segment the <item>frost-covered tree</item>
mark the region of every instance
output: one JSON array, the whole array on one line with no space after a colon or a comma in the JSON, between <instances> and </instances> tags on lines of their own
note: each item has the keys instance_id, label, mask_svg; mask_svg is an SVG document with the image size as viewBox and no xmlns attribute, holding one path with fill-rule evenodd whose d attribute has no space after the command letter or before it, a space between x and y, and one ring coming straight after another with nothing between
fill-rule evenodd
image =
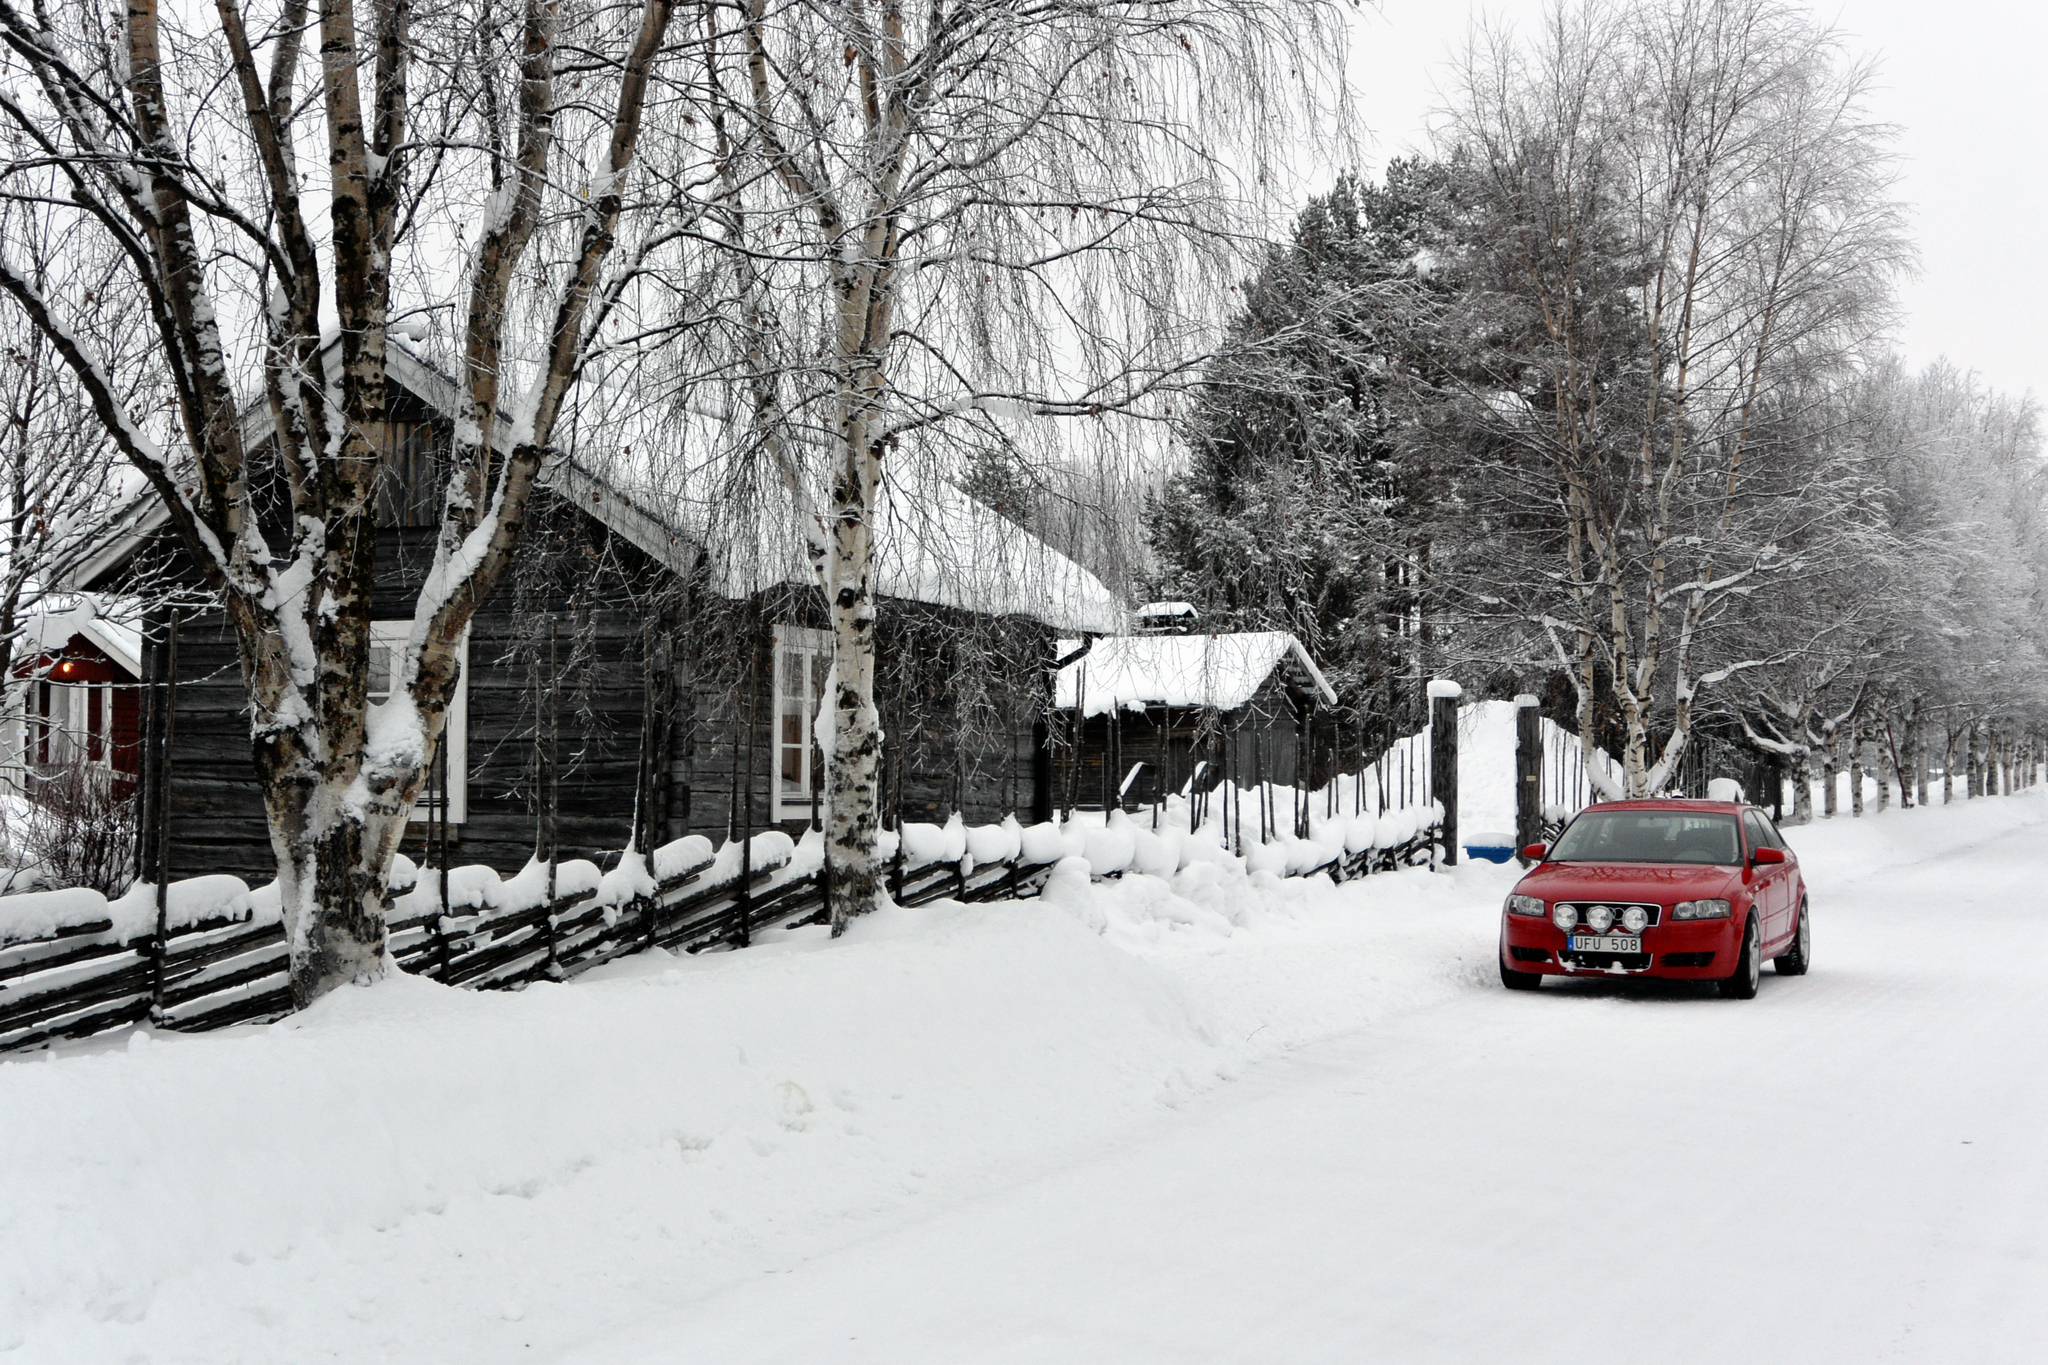
<instances>
[{"instance_id":1,"label":"frost-covered tree","mask_svg":"<svg viewBox=\"0 0 2048 1365\"><path fill-rule=\"evenodd\" d=\"M727 433L735 464L768 469L798 506L809 566L828 608L835 641L825 820L835 930L877 901L881 719L875 703L876 531L885 495L916 504L916 481L964 477L975 454L1008 450L1043 468L1056 446L1104 443L1111 419L1166 419L1209 346L1259 188L1280 177L1296 111L1320 105L1343 58L1341 15L1326 0L1176 0L1140 6L1096 0L1014 5L973 0L744 3L715 5L703 65L716 151L705 227L724 318L691 334L701 372L725 378L729 396L698 414Z\"/></svg>"},{"instance_id":2,"label":"frost-covered tree","mask_svg":"<svg viewBox=\"0 0 2048 1365\"><path fill-rule=\"evenodd\" d=\"M1798 505L1757 495L1760 463L1801 453L1769 430L1828 374L1841 374L1889 320L1889 278L1909 257L1889 188L1888 132L1863 110L1870 73L1844 59L1837 36L1781 0L1597 2L1554 11L1534 42L1492 32L1475 43L1453 100L1452 142L1471 175L1475 283L1491 377L1470 408L1512 454L1489 479L1493 519L1549 527L1539 536L1502 536L1491 579L1473 584L1477 599L1540 628L1578 693L1581 735L1590 745L1596 707L1610 703L1619 717L1626 795L1660 792L1675 778L1702 691L1769 657L1734 645L1735 607L1770 580L1808 567L1786 547Z\"/></svg>"},{"instance_id":3,"label":"frost-covered tree","mask_svg":"<svg viewBox=\"0 0 2048 1365\"><path fill-rule=\"evenodd\" d=\"M1346 174L1302 211L1287 242L1272 247L1256 273L1232 291L1241 301L1180 434L1189 454L1148 512L1148 533L1159 564L1155 594L1196 601L1218 625L1289 630L1306 643L1353 708L1387 711L1399 701L1379 693L1383 684L1420 678L1437 665L1428 648L1442 609L1431 589L1433 535L1447 476L1430 445L1418 439L1419 402L1461 362L1445 302L1458 289L1454 170L1426 161L1396 160L1379 183Z\"/></svg>"},{"instance_id":4,"label":"frost-covered tree","mask_svg":"<svg viewBox=\"0 0 2048 1365\"><path fill-rule=\"evenodd\" d=\"M509 565L554 427L609 305L665 230L663 181L635 181L636 148L666 66L678 59L672 0L595 7L558 0L464 0L422 9L407 0L223 0L209 7L0 3L0 117L10 130L0 194L140 308L144 349L107 330L101 296L51 288L13 242L0 243L0 290L61 357L106 437L163 501L172 528L233 624L250 705L255 763L276 854L297 1000L383 971L386 873L443 727L465 625ZM366 704L375 491L386 451L386 360L399 332L421 336L434 322L462 395L434 559L387 703ZM174 397L172 421L128 402L144 370ZM260 498L277 495L289 511L275 522L259 515ZM271 418L261 449L251 448L252 410Z\"/></svg>"}]
</instances>

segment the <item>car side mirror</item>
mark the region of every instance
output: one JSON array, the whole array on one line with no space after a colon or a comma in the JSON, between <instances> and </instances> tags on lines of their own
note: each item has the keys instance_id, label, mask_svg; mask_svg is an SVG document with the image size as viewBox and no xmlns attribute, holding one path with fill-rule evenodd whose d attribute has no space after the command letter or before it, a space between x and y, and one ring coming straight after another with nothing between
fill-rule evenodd
<instances>
[{"instance_id":1,"label":"car side mirror","mask_svg":"<svg viewBox=\"0 0 2048 1365\"><path fill-rule=\"evenodd\" d=\"M1521 856L1533 862L1541 862L1548 853L1549 844L1537 841L1526 846L1521 851Z\"/></svg>"},{"instance_id":2,"label":"car side mirror","mask_svg":"<svg viewBox=\"0 0 2048 1365\"><path fill-rule=\"evenodd\" d=\"M1753 850L1752 857L1752 864L1761 866L1766 865L1780 865L1786 863L1787 859L1784 850L1766 847L1760 847Z\"/></svg>"}]
</instances>

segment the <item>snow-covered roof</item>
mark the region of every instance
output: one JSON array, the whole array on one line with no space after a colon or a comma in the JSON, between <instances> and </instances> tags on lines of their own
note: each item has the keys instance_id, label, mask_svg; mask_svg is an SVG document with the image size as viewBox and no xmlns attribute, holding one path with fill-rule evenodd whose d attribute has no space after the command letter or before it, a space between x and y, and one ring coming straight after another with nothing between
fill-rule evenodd
<instances>
[{"instance_id":1,"label":"snow-covered roof","mask_svg":"<svg viewBox=\"0 0 2048 1365\"><path fill-rule=\"evenodd\" d=\"M899 468L885 468L874 518L875 589L878 595L1001 616L1023 616L1065 630L1103 632L1117 629L1124 622L1121 604L1099 578L1037 537L944 480ZM709 546L712 572L720 593L737 599L777 584L815 584L796 500L785 495L759 500L752 507L685 503L692 539Z\"/></svg>"},{"instance_id":2,"label":"snow-covered roof","mask_svg":"<svg viewBox=\"0 0 2048 1365\"><path fill-rule=\"evenodd\" d=\"M1164 601L1145 604L1137 608L1134 614L1140 618L1157 617L1181 617L1198 615L1197 609L1190 603L1183 601Z\"/></svg>"},{"instance_id":3,"label":"snow-covered roof","mask_svg":"<svg viewBox=\"0 0 2048 1365\"><path fill-rule=\"evenodd\" d=\"M101 614L98 604L89 598L82 597L69 607L48 609L34 613L24 621L15 652L17 658L24 659L57 653L63 650L74 636L80 636L106 653L110 659L136 678L141 678L141 636L135 627L109 619Z\"/></svg>"},{"instance_id":4,"label":"snow-covered roof","mask_svg":"<svg viewBox=\"0 0 2048 1365\"><path fill-rule=\"evenodd\" d=\"M1099 578L1040 539L945 481L891 470L883 478L875 535L876 591L882 596L954 607L987 615L1024 615L1063 630L1109 631L1122 624L1122 605ZM557 454L545 466L539 479L616 533L677 573L690 570L704 545L728 546L711 554L715 587L737 599L778 583L814 584L793 495L743 513L724 503L693 508L687 498L636 494L583 460ZM91 584L118 565L169 519L155 491L147 488L109 522L107 544L72 576L74 584ZM458 395L450 378L396 344L386 354L390 379L442 411L453 411ZM268 405L255 404L244 415L244 442L252 446L268 436ZM673 513L655 509L679 503Z\"/></svg>"},{"instance_id":5,"label":"snow-covered roof","mask_svg":"<svg viewBox=\"0 0 2048 1365\"><path fill-rule=\"evenodd\" d=\"M1277 669L1291 663L1327 704L1336 704L1337 696L1297 638L1284 631L1220 634L1109 636L1096 639L1087 653L1058 671L1054 705L1063 710L1079 705L1087 716L1150 705L1230 711L1247 704ZM1078 647L1078 642L1061 642L1062 656Z\"/></svg>"}]
</instances>

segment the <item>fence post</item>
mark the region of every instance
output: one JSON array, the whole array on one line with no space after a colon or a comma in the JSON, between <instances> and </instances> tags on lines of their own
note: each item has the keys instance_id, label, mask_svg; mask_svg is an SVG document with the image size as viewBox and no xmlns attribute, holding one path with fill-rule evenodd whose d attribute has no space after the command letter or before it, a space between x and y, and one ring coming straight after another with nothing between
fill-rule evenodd
<instances>
[{"instance_id":1,"label":"fence post","mask_svg":"<svg viewBox=\"0 0 2048 1365\"><path fill-rule=\"evenodd\" d=\"M1541 794L1542 755L1541 738L1541 717L1538 698L1525 692L1515 697L1516 717L1516 838L1517 852L1540 839L1542 823ZM1527 859L1521 859L1522 865L1527 867Z\"/></svg>"},{"instance_id":2,"label":"fence post","mask_svg":"<svg viewBox=\"0 0 2048 1365\"><path fill-rule=\"evenodd\" d=\"M156 929L151 948L152 967L150 1017L153 1024L162 1021L168 948L169 816L169 761L174 737L176 702L176 683L179 613L173 608L169 616L163 675L163 701L159 708L158 761L155 774L157 827L154 864L156 915Z\"/></svg>"},{"instance_id":3,"label":"fence post","mask_svg":"<svg viewBox=\"0 0 2048 1365\"><path fill-rule=\"evenodd\" d=\"M1432 800L1441 803L1443 811L1439 840L1447 867L1458 863L1458 794L1457 777L1458 755L1458 704L1462 689L1456 681L1436 678L1427 685L1431 719L1431 734L1429 758Z\"/></svg>"}]
</instances>

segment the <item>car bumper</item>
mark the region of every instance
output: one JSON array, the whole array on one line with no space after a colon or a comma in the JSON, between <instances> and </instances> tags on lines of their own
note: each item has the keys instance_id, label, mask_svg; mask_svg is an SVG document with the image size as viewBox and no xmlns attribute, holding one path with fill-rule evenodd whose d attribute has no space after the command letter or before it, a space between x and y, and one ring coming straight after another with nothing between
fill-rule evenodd
<instances>
[{"instance_id":1,"label":"car bumper","mask_svg":"<svg viewBox=\"0 0 2048 1365\"><path fill-rule=\"evenodd\" d=\"M1568 935L1546 919L1503 913L1501 953L1504 965L1512 970L1541 975L1580 976L1622 975L1680 979L1721 979L1730 975L1739 947L1740 924L1733 919L1698 922L1668 922L1647 928L1641 935L1644 953L1576 956L1569 952Z\"/></svg>"}]
</instances>

